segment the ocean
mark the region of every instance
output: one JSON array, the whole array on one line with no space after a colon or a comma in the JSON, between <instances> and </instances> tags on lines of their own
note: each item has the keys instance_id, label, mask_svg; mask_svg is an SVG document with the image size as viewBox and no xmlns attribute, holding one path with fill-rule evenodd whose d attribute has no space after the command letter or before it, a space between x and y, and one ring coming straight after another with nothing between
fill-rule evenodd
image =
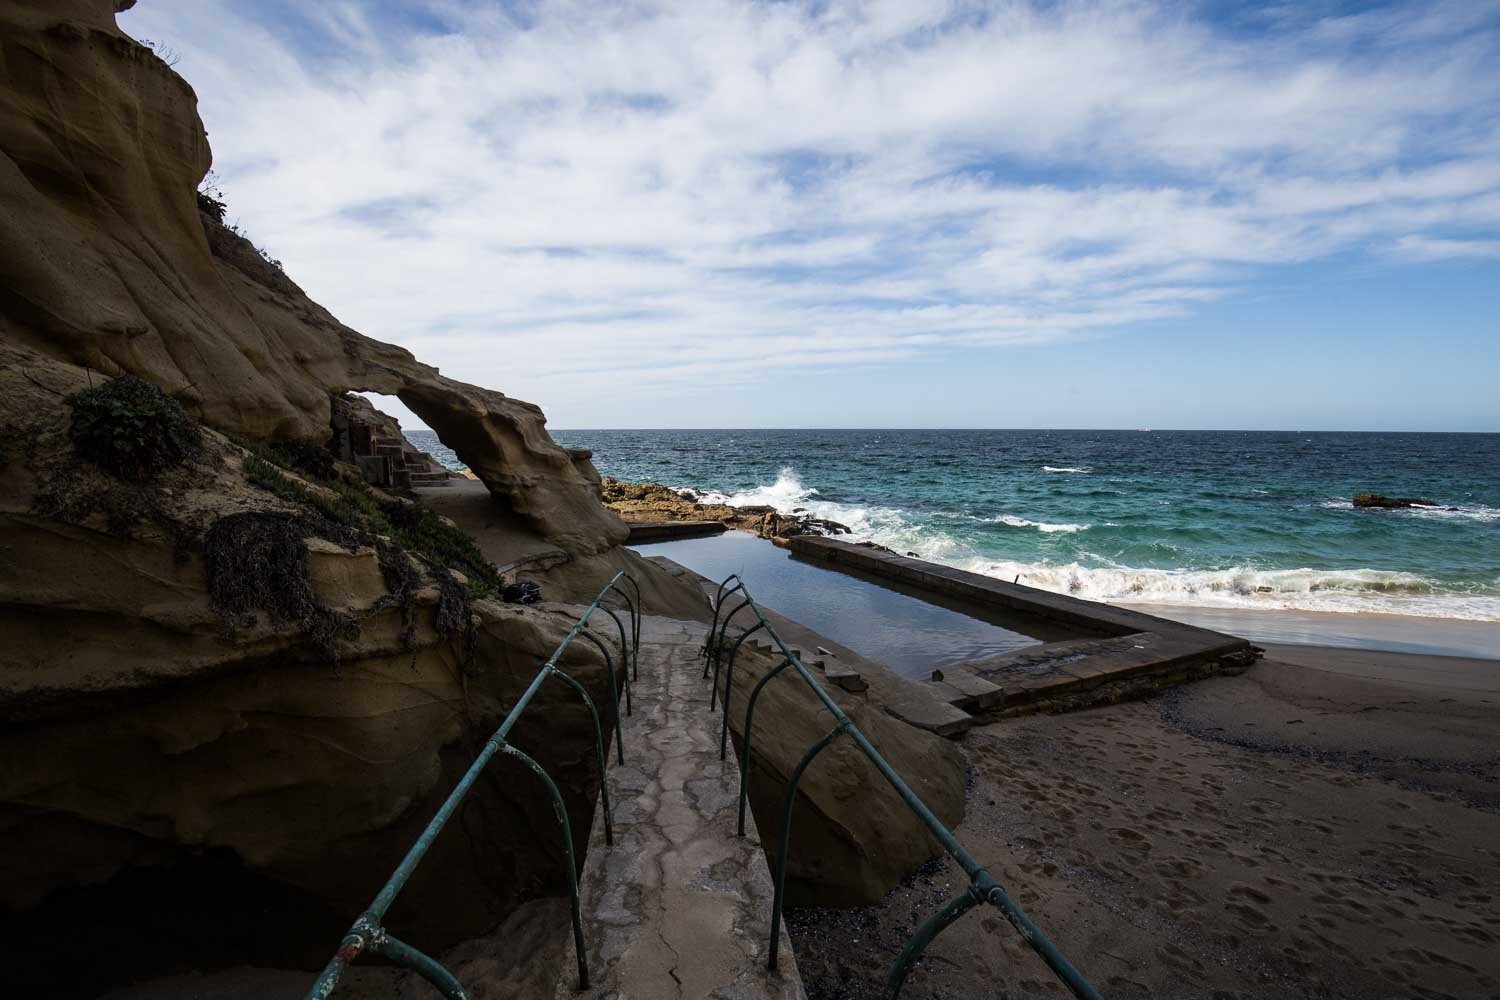
<instances>
[{"instance_id":1,"label":"ocean","mask_svg":"<svg viewBox=\"0 0 1500 1000\"><path fill-rule=\"evenodd\" d=\"M1381 612L1436 618L1500 621L1500 434L1274 432L962 430L552 430L563 445L591 449L603 475L697 490L708 500L802 510L847 524L854 540L869 540L956 567L1090 599L1190 606L1324 612ZM1359 491L1428 498L1442 509L1386 511L1354 509L1351 498ZM439 446L434 455L457 468L457 458ZM436 440L417 431L409 436L423 448Z\"/></svg>"}]
</instances>

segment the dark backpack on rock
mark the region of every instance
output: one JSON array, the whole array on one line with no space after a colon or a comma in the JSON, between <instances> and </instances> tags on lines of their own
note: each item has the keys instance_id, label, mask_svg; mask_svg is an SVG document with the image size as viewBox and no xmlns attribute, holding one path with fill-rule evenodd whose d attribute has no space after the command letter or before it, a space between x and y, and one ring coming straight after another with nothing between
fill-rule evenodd
<instances>
[{"instance_id":1,"label":"dark backpack on rock","mask_svg":"<svg viewBox=\"0 0 1500 1000\"><path fill-rule=\"evenodd\" d=\"M503 590L501 595L503 602L527 605L534 605L542 600L540 587L537 583L530 581L518 581L506 586Z\"/></svg>"}]
</instances>

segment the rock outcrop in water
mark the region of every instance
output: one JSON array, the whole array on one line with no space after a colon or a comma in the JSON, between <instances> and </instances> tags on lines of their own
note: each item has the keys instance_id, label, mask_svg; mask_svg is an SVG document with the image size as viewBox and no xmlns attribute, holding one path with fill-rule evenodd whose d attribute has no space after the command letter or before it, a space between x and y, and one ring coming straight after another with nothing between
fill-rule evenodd
<instances>
[{"instance_id":1,"label":"rock outcrop in water","mask_svg":"<svg viewBox=\"0 0 1500 1000\"><path fill-rule=\"evenodd\" d=\"M846 525L807 514L782 514L770 505L733 506L721 503L704 503L690 491L677 491L655 483L628 483L605 477L601 480L603 503L628 521L716 521L784 545L789 538L807 534L822 535L848 534L850 530Z\"/></svg>"},{"instance_id":2,"label":"rock outcrop in water","mask_svg":"<svg viewBox=\"0 0 1500 1000\"><path fill-rule=\"evenodd\" d=\"M1353 499L1353 507L1360 508L1391 509L1420 508L1424 507L1433 508L1441 506L1433 501L1419 498L1395 498L1377 494L1364 493L1355 495Z\"/></svg>"}]
</instances>

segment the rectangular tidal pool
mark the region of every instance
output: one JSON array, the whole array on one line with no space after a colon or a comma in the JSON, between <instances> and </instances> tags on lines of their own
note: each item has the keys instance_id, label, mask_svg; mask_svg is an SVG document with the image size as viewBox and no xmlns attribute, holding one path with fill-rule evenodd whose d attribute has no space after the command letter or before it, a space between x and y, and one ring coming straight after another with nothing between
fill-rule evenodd
<instances>
[{"instance_id":1,"label":"rectangular tidal pool","mask_svg":"<svg viewBox=\"0 0 1500 1000\"><path fill-rule=\"evenodd\" d=\"M762 539L732 529L723 535L630 545L643 556L665 556L717 582L734 573L741 575L757 602L907 677L926 680L935 669L995 656L1042 642L1076 637L1042 621L998 616L995 612L928 595L902 585L801 558Z\"/></svg>"}]
</instances>

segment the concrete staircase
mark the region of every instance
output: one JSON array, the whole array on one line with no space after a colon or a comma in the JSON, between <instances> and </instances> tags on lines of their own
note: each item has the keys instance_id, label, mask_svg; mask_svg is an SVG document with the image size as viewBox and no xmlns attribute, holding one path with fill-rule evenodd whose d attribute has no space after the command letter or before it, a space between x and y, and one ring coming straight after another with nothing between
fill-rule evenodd
<instances>
[{"instance_id":1,"label":"concrete staircase","mask_svg":"<svg viewBox=\"0 0 1500 1000\"><path fill-rule=\"evenodd\" d=\"M797 647L789 647L793 655L807 665L821 671L830 682L847 691L860 692L867 690L869 685L859 672L840 660L838 656L823 646L816 646L816 655L810 659L804 656L803 650ZM780 650L768 639L755 636L748 641L757 650L773 656L780 656Z\"/></svg>"},{"instance_id":2,"label":"concrete staircase","mask_svg":"<svg viewBox=\"0 0 1500 1000\"><path fill-rule=\"evenodd\" d=\"M976 667L970 664L964 664L957 667L934 671L929 684L939 699L961 710L973 714L999 706L1004 696L1003 688L980 676Z\"/></svg>"},{"instance_id":3,"label":"concrete staircase","mask_svg":"<svg viewBox=\"0 0 1500 1000\"><path fill-rule=\"evenodd\" d=\"M374 437L372 443L375 457L383 461L390 486L397 489L406 490L417 488L445 487L449 485L450 473L427 454L416 450L403 437L382 435Z\"/></svg>"}]
</instances>

